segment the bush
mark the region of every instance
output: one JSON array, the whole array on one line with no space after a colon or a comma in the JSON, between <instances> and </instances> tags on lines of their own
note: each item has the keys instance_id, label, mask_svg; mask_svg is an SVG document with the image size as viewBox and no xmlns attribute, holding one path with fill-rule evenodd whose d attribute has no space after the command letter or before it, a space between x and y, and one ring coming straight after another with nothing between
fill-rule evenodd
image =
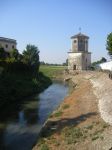
<instances>
[{"instance_id":1,"label":"bush","mask_svg":"<svg viewBox=\"0 0 112 150\"><path fill-rule=\"evenodd\" d=\"M42 91L46 88L52 83L50 79L42 74L43 73L39 73L39 78L35 78L28 72L24 72L24 71L20 74L17 72L13 73L7 72L6 70L1 73L3 74L0 74L0 108L3 107L5 107L5 105L8 105L13 102L20 103L25 97L32 96L34 94L36 94Z\"/></svg>"}]
</instances>

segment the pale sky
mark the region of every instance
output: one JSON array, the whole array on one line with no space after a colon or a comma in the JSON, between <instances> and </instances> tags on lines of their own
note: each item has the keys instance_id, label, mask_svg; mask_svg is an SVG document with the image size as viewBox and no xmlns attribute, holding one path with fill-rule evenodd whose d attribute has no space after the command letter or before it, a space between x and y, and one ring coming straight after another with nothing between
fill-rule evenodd
<instances>
[{"instance_id":1,"label":"pale sky","mask_svg":"<svg viewBox=\"0 0 112 150\"><path fill-rule=\"evenodd\" d=\"M24 50L27 44L34 44L39 47L40 53L40 60L51 63L62 63L66 61L67 57L67 53L71 47L71 41L70 37L78 33L81 26L82 32L90 37L89 42L89 49L92 53L92 61L98 60L102 57L109 58L107 54L106 47L106 40L107 36L112 30L112 0L0 0L0 37L13 38L17 40L17 47L20 52Z\"/></svg>"}]
</instances>

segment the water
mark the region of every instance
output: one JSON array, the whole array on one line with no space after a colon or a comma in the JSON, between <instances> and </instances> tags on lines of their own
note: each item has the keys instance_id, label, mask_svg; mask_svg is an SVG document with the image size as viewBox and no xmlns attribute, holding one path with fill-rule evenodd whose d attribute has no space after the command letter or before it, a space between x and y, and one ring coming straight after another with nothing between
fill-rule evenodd
<instances>
[{"instance_id":1,"label":"water","mask_svg":"<svg viewBox=\"0 0 112 150\"><path fill-rule=\"evenodd\" d=\"M12 113L10 117L7 118L9 119L3 119L6 121L1 121L0 123L3 127L3 130L1 131L0 138L1 149L10 150L30 150L32 149L32 145L36 142L38 135L39 132L42 126L47 119L50 114L56 109L67 94L68 92L68 87L66 84L58 82L54 82L50 87L40 94L34 98L33 98L30 100L25 101L25 103L18 109Z\"/></svg>"}]
</instances>

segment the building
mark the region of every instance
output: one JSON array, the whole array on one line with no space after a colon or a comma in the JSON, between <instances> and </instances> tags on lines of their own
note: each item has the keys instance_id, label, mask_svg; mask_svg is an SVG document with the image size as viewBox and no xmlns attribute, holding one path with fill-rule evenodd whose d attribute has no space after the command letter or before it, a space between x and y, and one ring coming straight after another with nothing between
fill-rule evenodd
<instances>
[{"instance_id":1,"label":"building","mask_svg":"<svg viewBox=\"0 0 112 150\"><path fill-rule=\"evenodd\" d=\"M105 70L112 71L112 61L108 61L110 62L105 62L97 65L96 68L98 69Z\"/></svg>"},{"instance_id":2,"label":"building","mask_svg":"<svg viewBox=\"0 0 112 150\"><path fill-rule=\"evenodd\" d=\"M13 49L17 49L16 48L17 43L16 40L2 37L0 37L0 46L4 48L4 50L8 52Z\"/></svg>"},{"instance_id":3,"label":"building","mask_svg":"<svg viewBox=\"0 0 112 150\"><path fill-rule=\"evenodd\" d=\"M71 37L72 42L71 45L71 49L68 53L68 67L69 71L78 70L85 70L89 69L89 68L91 64L91 54L92 53L88 52L88 41L89 37L81 33L78 34Z\"/></svg>"}]
</instances>

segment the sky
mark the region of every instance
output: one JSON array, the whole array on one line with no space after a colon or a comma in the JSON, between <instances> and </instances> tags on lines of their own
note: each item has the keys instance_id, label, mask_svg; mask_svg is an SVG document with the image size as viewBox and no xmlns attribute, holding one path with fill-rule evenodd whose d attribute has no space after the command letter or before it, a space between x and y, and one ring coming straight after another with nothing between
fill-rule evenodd
<instances>
[{"instance_id":1,"label":"sky","mask_svg":"<svg viewBox=\"0 0 112 150\"><path fill-rule=\"evenodd\" d=\"M17 48L21 54L23 50L24 50L27 44L34 44L39 48L40 52L40 60L49 63L61 63L65 62L68 56L67 52L71 49L71 41L70 37L78 33L81 26L81 32L89 36L90 37L89 42L89 51L92 52L92 61L100 60L102 56L109 60L106 48L106 40L107 36L112 30L112 0L0 0L0 37L5 37L15 39L17 40Z\"/></svg>"}]
</instances>

